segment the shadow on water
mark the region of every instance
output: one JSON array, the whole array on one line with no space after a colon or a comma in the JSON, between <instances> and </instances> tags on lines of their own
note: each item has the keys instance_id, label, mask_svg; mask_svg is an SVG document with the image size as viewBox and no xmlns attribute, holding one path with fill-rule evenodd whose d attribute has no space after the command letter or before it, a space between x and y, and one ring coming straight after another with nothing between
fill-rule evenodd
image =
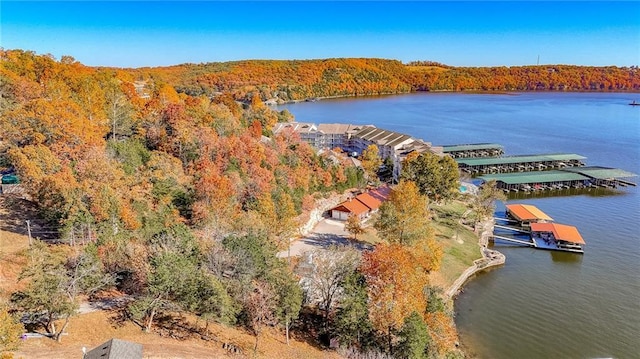
<instances>
[{"instance_id":1,"label":"shadow on water","mask_svg":"<svg viewBox=\"0 0 640 359\"><path fill-rule=\"evenodd\" d=\"M551 258L553 262L560 263L582 263L582 260L584 256L583 254L574 253L566 252L550 251Z\"/></svg>"},{"instance_id":2,"label":"shadow on water","mask_svg":"<svg viewBox=\"0 0 640 359\"><path fill-rule=\"evenodd\" d=\"M610 196L618 196L625 195L626 192L608 188L587 188L581 189L569 188L571 189L537 191L533 192L510 192L507 196L507 200L538 198L558 197L579 196L601 197Z\"/></svg>"}]
</instances>

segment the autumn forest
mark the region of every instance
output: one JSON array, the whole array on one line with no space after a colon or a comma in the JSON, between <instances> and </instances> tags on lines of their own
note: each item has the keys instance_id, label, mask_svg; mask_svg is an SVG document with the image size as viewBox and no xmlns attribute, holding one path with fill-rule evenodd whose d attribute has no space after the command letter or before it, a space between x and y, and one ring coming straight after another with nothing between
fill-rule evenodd
<instances>
[{"instance_id":1,"label":"autumn forest","mask_svg":"<svg viewBox=\"0 0 640 359\"><path fill-rule=\"evenodd\" d=\"M109 288L129 299L122 317L148 332L154 332L159 318L183 312L196 317L205 332L209 322L241 328L255 337L253 353L258 356L264 330L277 330L283 341L309 334L313 344L326 349L333 340L353 358L415 358L464 357L457 347L451 308L444 301L441 289L430 285L429 274L442 266L443 251L430 220L434 215L431 204L454 200L458 177L455 161L425 154L408 156L405 173L381 208L375 227L381 240L373 249L363 252L350 248L333 247L317 254L308 288L300 287L301 265L275 254L284 250L307 216L322 200L379 182L374 173L382 162L364 162L365 172L344 157L338 161L318 152L293 133L272 134L275 123L295 120L289 111L275 111L265 103L303 100L318 97L360 96L428 91L640 91L638 68L582 67L568 65L486 68L458 68L432 62L409 63L379 59L335 59L300 61L245 61L131 69L87 67L68 55L58 59L21 50L0 50L0 170L14 173L20 179L21 195L38 209L29 234L38 239L25 252L16 290L0 294L0 329L7 331L39 330L62 342L62 332L73 336L73 319L81 301ZM21 343L0 338L0 352L15 350ZM475 206L476 213L492 213ZM357 234L358 223L349 223ZM20 325L14 319L29 318ZM434 184L424 178L439 178Z\"/></svg>"}]
</instances>

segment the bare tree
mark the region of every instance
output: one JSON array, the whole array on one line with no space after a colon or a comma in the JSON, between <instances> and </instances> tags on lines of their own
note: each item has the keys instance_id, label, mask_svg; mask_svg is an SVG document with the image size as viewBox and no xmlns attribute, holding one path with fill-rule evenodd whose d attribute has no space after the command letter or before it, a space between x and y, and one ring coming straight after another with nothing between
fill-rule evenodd
<instances>
[{"instance_id":1,"label":"bare tree","mask_svg":"<svg viewBox=\"0 0 640 359\"><path fill-rule=\"evenodd\" d=\"M322 311L325 327L330 313L340 298L342 291L342 287L347 277L355 271L360 262L360 253L355 249L348 247L337 247L333 246L326 249L320 249L307 253L306 257L298 267L298 273L303 277L301 281L302 286L306 291L306 298L309 303L317 303L318 307Z\"/></svg>"},{"instance_id":2,"label":"bare tree","mask_svg":"<svg viewBox=\"0 0 640 359\"><path fill-rule=\"evenodd\" d=\"M255 336L254 357L257 354L258 340L264 326L271 325L275 325L277 321L276 312L276 296L268 283L261 281L253 281L252 286L253 288L247 297L244 303L249 322L250 327Z\"/></svg>"}]
</instances>

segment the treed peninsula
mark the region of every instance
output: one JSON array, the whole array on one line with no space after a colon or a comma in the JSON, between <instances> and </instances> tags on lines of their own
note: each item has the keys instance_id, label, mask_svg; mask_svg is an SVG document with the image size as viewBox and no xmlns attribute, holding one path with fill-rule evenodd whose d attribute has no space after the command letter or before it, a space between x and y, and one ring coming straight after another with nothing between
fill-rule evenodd
<instances>
[{"instance_id":1,"label":"treed peninsula","mask_svg":"<svg viewBox=\"0 0 640 359\"><path fill-rule=\"evenodd\" d=\"M407 155L402 172L392 182L393 164L383 161L375 145L367 148L355 159L333 148L320 152L291 132L273 133L275 124L294 120L288 111L277 112L265 104L320 98L406 93L414 91L640 91L638 68L555 65L485 68L459 68L432 62L403 63L384 59L342 59L271 61L257 60L130 69L85 66L68 55L59 59L22 50L0 50L0 169L4 183L0 199L0 334L0 357L81 357L81 347L91 349L114 337L142 345L148 357L375 358L463 358L466 354L459 348L450 297L445 293L465 269L481 256L478 240L484 219L492 215L492 202L502 193L487 185L475 195L460 192L457 164L451 158L426 151ZM352 215L342 223L343 239L351 245L314 249L310 256L289 255L290 239L301 237L331 207L377 190L385 194L378 211L365 220Z\"/></svg>"}]
</instances>

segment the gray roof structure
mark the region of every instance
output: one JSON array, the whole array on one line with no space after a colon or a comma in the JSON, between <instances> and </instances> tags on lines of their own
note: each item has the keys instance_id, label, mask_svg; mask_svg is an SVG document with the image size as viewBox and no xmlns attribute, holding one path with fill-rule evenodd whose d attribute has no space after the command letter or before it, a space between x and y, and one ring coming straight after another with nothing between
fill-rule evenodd
<instances>
[{"instance_id":1,"label":"gray roof structure","mask_svg":"<svg viewBox=\"0 0 640 359\"><path fill-rule=\"evenodd\" d=\"M143 355L143 348L141 344L135 343L114 338L98 346L85 354L84 353L83 359L142 359Z\"/></svg>"},{"instance_id":2,"label":"gray roof structure","mask_svg":"<svg viewBox=\"0 0 640 359\"><path fill-rule=\"evenodd\" d=\"M545 154L543 155L523 155L486 158L457 158L455 162L468 166L497 165L507 164L524 163L546 162L551 161L560 161L583 160L587 157L575 154Z\"/></svg>"},{"instance_id":3,"label":"gray roof structure","mask_svg":"<svg viewBox=\"0 0 640 359\"><path fill-rule=\"evenodd\" d=\"M566 168L562 171L575 172L587 176L591 178L607 180L619 178L626 178L635 177L638 175L621 169L604 167L596 166L587 166L583 167Z\"/></svg>"},{"instance_id":4,"label":"gray roof structure","mask_svg":"<svg viewBox=\"0 0 640 359\"><path fill-rule=\"evenodd\" d=\"M396 132L373 127L367 127L369 128L364 128L360 131L354 134L354 137L361 138L367 141L373 142L380 145L387 145L391 146L402 143L404 141L412 138L411 136Z\"/></svg>"},{"instance_id":5,"label":"gray roof structure","mask_svg":"<svg viewBox=\"0 0 640 359\"><path fill-rule=\"evenodd\" d=\"M486 181L494 179L494 180L508 184L546 183L572 181L579 181L588 180L589 178L579 173L567 172L559 170L552 170L548 171L537 171L513 173L497 174L484 175L478 178Z\"/></svg>"},{"instance_id":6,"label":"gray roof structure","mask_svg":"<svg viewBox=\"0 0 640 359\"><path fill-rule=\"evenodd\" d=\"M494 143L479 143L475 144L471 144L449 145L443 145L442 147L444 153L462 151L478 150L493 149L503 149L502 145Z\"/></svg>"}]
</instances>

